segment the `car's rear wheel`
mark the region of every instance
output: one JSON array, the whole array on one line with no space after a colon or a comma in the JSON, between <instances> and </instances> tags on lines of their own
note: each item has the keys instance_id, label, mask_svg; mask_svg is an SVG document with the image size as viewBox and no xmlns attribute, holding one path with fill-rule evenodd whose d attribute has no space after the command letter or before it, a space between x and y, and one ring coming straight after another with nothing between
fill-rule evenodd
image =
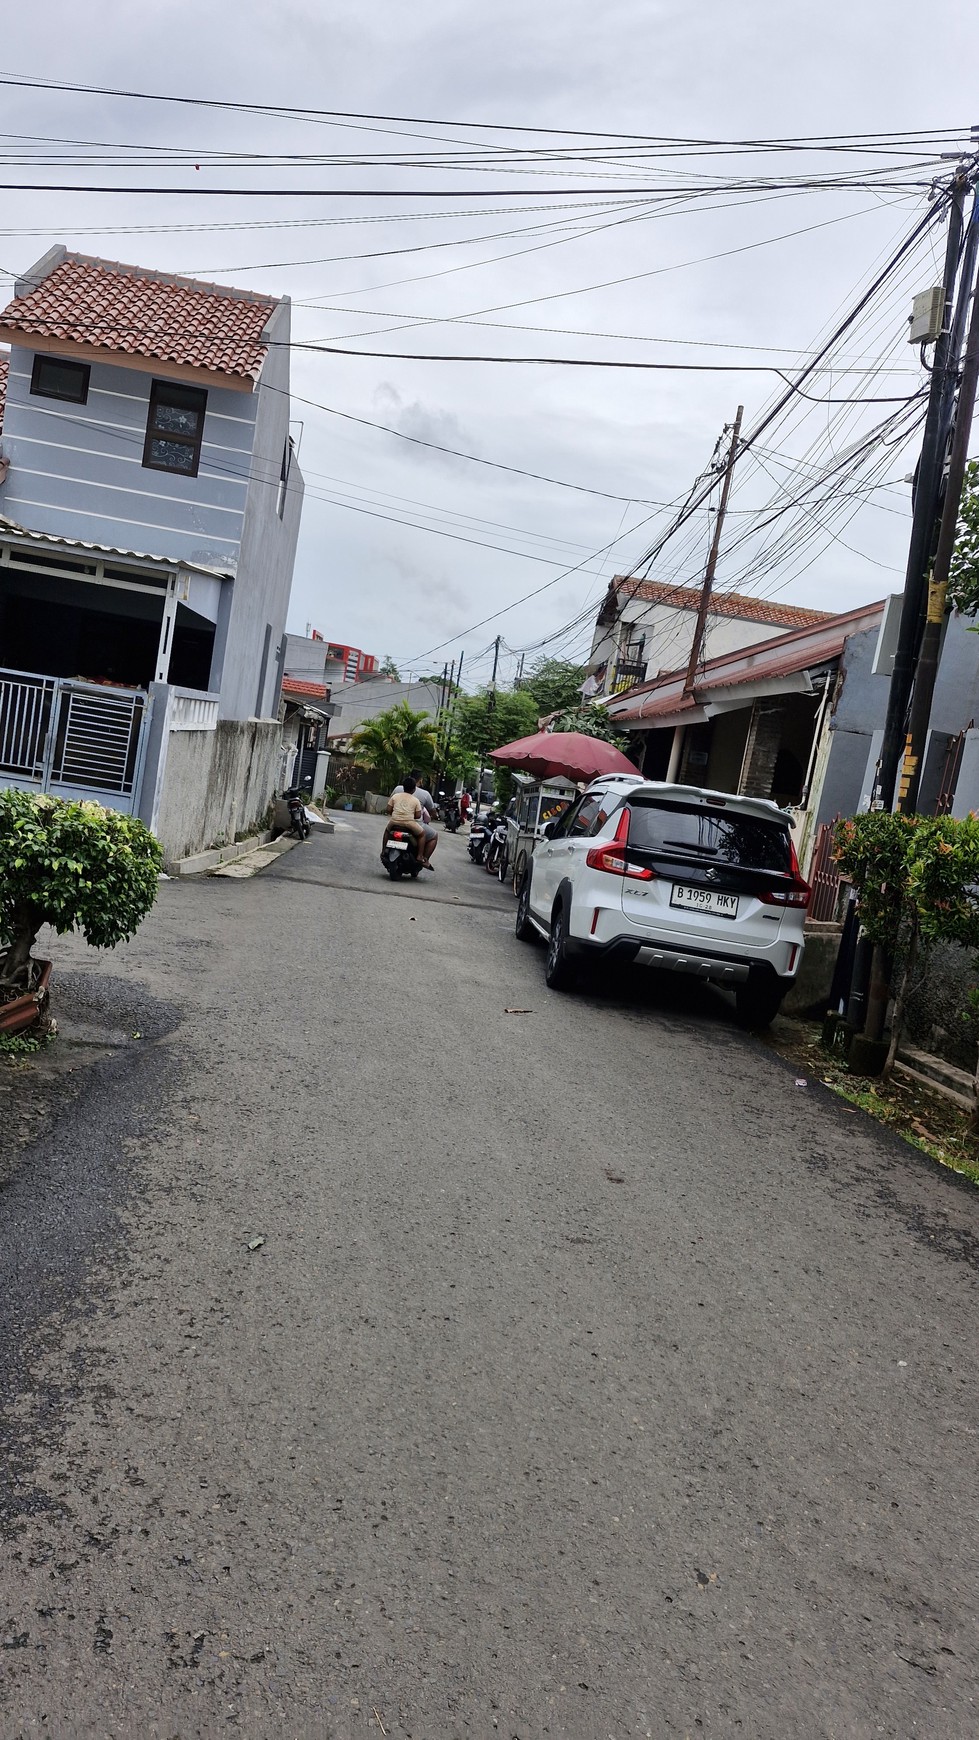
<instances>
[{"instance_id":1,"label":"car's rear wheel","mask_svg":"<svg viewBox=\"0 0 979 1740\"><path fill-rule=\"evenodd\" d=\"M745 1029L757 1031L767 1028L778 1013L787 987L777 979L749 979L736 987L735 993L737 1022Z\"/></svg>"},{"instance_id":2,"label":"car's rear wheel","mask_svg":"<svg viewBox=\"0 0 979 1740\"><path fill-rule=\"evenodd\" d=\"M575 983L576 973L570 954L568 914L566 904L562 900L556 907L552 917L545 967L545 980L550 989L565 991L571 989Z\"/></svg>"},{"instance_id":3,"label":"car's rear wheel","mask_svg":"<svg viewBox=\"0 0 979 1740\"><path fill-rule=\"evenodd\" d=\"M526 942L536 942L539 938L539 933L530 919L530 899L531 877L528 867L520 886L516 915L515 932L517 939Z\"/></svg>"}]
</instances>

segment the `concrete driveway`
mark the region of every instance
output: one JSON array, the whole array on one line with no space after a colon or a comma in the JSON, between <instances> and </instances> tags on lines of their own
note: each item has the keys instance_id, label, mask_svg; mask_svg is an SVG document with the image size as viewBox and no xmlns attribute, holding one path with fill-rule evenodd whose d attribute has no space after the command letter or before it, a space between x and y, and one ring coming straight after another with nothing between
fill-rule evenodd
<instances>
[{"instance_id":1,"label":"concrete driveway","mask_svg":"<svg viewBox=\"0 0 979 1740\"><path fill-rule=\"evenodd\" d=\"M634 1736L974 1736L978 1730L976 1507L979 1196L787 1069L704 988L665 996L644 983L571 999L545 990L541 952L512 938L513 898L466 859L464 837L441 839L433 877L390 885L377 859L381 820L355 816L349 828L295 850L254 880L163 884L156 910L133 943L103 958L65 940L54 944L65 1033L34 1075L3 1076L8 1181L0 1194L0 1340L5 1481L0 1569L0 1731L6 1737L374 1736L588 1740Z\"/></svg>"}]
</instances>

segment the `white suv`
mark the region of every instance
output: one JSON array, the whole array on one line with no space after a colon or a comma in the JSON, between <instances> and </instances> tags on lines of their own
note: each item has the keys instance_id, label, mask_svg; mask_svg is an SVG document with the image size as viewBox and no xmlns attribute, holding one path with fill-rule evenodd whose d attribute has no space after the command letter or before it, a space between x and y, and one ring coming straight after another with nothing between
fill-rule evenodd
<instances>
[{"instance_id":1,"label":"white suv","mask_svg":"<svg viewBox=\"0 0 979 1740\"><path fill-rule=\"evenodd\" d=\"M804 947L803 928L810 890L801 876L789 829L790 817L773 802L619 775L595 780L539 841L519 893L515 934L522 940L547 939L546 981L553 989L570 989L583 965L607 960L630 961L710 979L733 988L740 1022L758 1028L770 1023L797 972Z\"/></svg>"}]
</instances>

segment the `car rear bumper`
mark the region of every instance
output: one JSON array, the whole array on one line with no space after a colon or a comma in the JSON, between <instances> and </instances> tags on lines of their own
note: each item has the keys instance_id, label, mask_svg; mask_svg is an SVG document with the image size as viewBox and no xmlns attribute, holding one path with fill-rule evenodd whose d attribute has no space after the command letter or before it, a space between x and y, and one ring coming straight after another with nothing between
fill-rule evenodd
<instances>
[{"instance_id":1,"label":"car rear bumper","mask_svg":"<svg viewBox=\"0 0 979 1740\"><path fill-rule=\"evenodd\" d=\"M578 938L568 939L571 950L582 960L596 963L601 960L620 965L634 964L695 977L733 986L753 978L778 979L787 986L794 980L802 950L798 949L793 972L780 972L771 960L749 955L723 954L711 949L691 947L688 940L643 939L631 934L600 941Z\"/></svg>"}]
</instances>

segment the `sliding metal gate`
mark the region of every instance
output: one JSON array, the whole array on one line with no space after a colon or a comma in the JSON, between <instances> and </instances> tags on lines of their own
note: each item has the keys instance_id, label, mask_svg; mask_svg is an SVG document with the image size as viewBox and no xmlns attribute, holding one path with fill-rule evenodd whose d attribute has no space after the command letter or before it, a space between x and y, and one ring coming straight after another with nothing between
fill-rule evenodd
<instances>
[{"instance_id":1,"label":"sliding metal gate","mask_svg":"<svg viewBox=\"0 0 979 1740\"><path fill-rule=\"evenodd\" d=\"M130 813L136 805L142 766L148 697L142 690L106 688L100 685L0 669L0 782L74 798L91 798Z\"/></svg>"}]
</instances>

